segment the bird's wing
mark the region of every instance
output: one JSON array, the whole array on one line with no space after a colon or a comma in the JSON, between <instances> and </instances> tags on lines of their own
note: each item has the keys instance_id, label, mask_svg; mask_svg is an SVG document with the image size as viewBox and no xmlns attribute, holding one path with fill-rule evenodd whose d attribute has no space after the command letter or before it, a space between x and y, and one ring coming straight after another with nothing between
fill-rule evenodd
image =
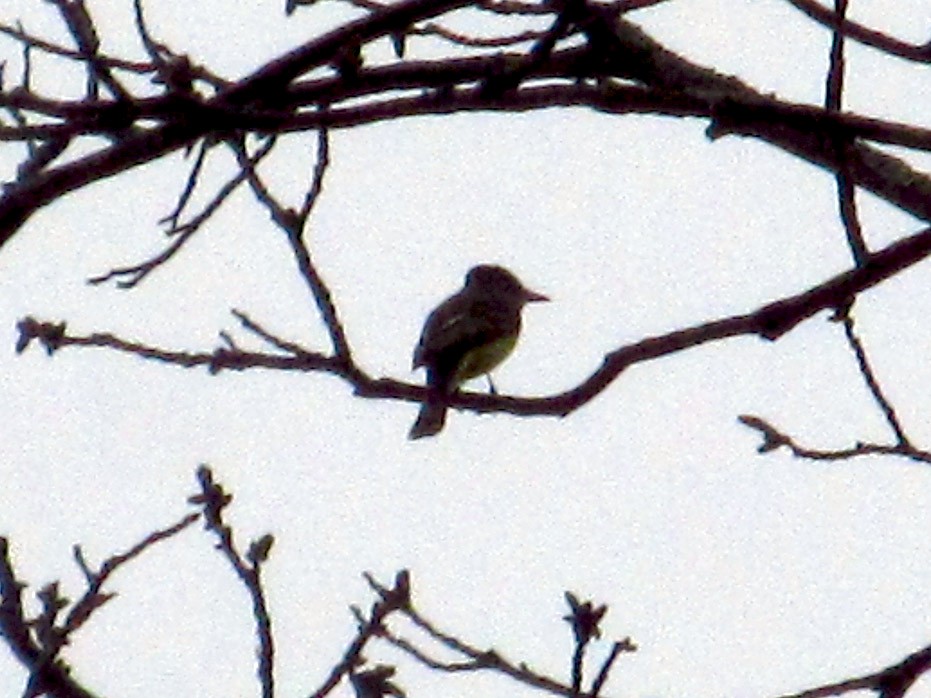
<instances>
[{"instance_id":1,"label":"bird's wing","mask_svg":"<svg viewBox=\"0 0 931 698\"><path fill-rule=\"evenodd\" d=\"M453 297L438 307L427 319L419 342L414 353L414 367L440 364L447 356L460 357L470 349L485 344L500 333L495 319L483 313L475 313L471 303L462 303L461 298Z\"/></svg>"}]
</instances>

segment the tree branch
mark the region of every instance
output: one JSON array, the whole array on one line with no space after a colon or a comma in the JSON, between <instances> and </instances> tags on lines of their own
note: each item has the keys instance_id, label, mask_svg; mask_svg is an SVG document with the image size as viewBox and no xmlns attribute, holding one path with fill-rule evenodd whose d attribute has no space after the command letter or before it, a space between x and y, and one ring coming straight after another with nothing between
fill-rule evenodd
<instances>
[{"instance_id":1,"label":"tree branch","mask_svg":"<svg viewBox=\"0 0 931 698\"><path fill-rule=\"evenodd\" d=\"M549 397L521 398L458 392L448 397L450 407L480 412L506 412L518 415L566 416L599 395L630 366L712 342L743 335L755 335L773 342L820 311L842 309L857 295L927 257L931 252L931 227L874 253L866 264L834 277L802 293L769 303L747 314L728 317L645 339L618 349L606 356L600 368L574 389ZM111 334L99 333L83 336L68 334L64 324L43 323L27 317L19 323L18 351L23 351L34 338L50 353L67 346L103 347L183 367L206 366L212 373L224 369L242 370L259 367L272 369L326 372L346 380L359 396L420 402L428 396L423 387L388 379L373 379L344 355L328 356L312 352L293 353L289 355L269 354L220 348L211 353L195 353L171 351L121 339Z\"/></svg>"},{"instance_id":2,"label":"tree branch","mask_svg":"<svg viewBox=\"0 0 931 698\"><path fill-rule=\"evenodd\" d=\"M229 563L249 595L253 606L253 614L256 624L256 636L259 644L257 674L262 690L262 698L274 698L274 640L272 630L272 622L261 578L263 565L275 540L270 533L252 542L245 557L240 553L235 544L232 529L223 521L223 511L232 500L232 495L225 492L221 484L215 481L211 470L206 465L197 469L197 476L200 492L188 500L202 509L206 528L218 537L217 548Z\"/></svg>"},{"instance_id":3,"label":"tree branch","mask_svg":"<svg viewBox=\"0 0 931 698\"><path fill-rule=\"evenodd\" d=\"M799 693L783 695L779 698L826 698L864 690L872 690L878 693L879 698L901 698L921 675L931 670L931 645L914 653L900 663L873 674L811 689Z\"/></svg>"},{"instance_id":4,"label":"tree branch","mask_svg":"<svg viewBox=\"0 0 931 698\"><path fill-rule=\"evenodd\" d=\"M931 63L931 42L920 45L916 45L898 40L885 34L844 18L843 16L824 7L815 0L786 0L792 5L817 22L834 31L838 31L845 36L889 54L912 61L923 63Z\"/></svg>"}]
</instances>

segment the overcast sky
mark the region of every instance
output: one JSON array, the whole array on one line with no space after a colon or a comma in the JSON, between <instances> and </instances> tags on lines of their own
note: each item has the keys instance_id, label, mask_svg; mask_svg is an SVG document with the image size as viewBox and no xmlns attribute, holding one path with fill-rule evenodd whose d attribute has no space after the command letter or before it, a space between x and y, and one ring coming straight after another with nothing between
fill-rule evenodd
<instances>
[{"instance_id":1,"label":"overcast sky","mask_svg":"<svg viewBox=\"0 0 931 698\"><path fill-rule=\"evenodd\" d=\"M416 405L356 398L339 379L317 374L183 370L99 350L67 350L49 359L38 347L14 356L15 324L24 315L67 321L74 332L107 331L167 348L212 351L222 330L253 347L228 311L240 308L275 333L324 349L326 335L281 234L247 195L237 196L177 259L132 292L85 284L87 278L153 254L164 243L156 221L170 211L188 171L179 154L68 196L36 216L0 253L0 459L6 473L0 495L0 533L10 537L18 573L35 588L59 578L72 599L82 590L70 547L79 542L94 563L183 516L198 464L207 462L236 497L228 514L243 542L271 531L277 539L265 574L275 623L280 696L304 696L319 685L355 630L348 606L372 601L359 573L368 569L387 582L403 566L412 571L415 603L444 629L566 680L573 642L563 616L565 589L611 606L603 627L608 640L631 635L641 650L618 660L607 694L650 697L774 696L877 670L928 644L931 624L931 469L888 457L822 465L755 451L760 438L736 421L737 414L758 414L813 448L839 448L890 437L860 378L839 326L820 314L774 344L740 337L632 368L589 405L562 420L453 412L439 438L408 442ZM806 288L851 266L830 175L759 142L734 137L708 142L701 120L606 115L565 109L514 116L482 114L414 119L332 133L330 170L308 234L315 260L334 293L356 356L369 373L414 381L409 359L425 316L477 262L503 263L553 302L527 308L519 348L494 376L502 394L547 395L571 387L597 368L606 352L648 336L739 312ZM203 531L193 528L113 577L110 589L121 594L77 635L67 653L79 681L104 696L241 696L256 691L250 603ZM820 104L830 35L780 1L682 0L629 16L674 50L786 98ZM342 16L327 5L283 19L279 2L243 3L150 1L146 8L159 38L230 78L242 75ZM881 379L916 445L931 449L928 262L860 297L857 323ZM930 126L927 71L851 44L846 104L857 112ZM391 653L373 651L369 659L399 664L398 681L412 698L532 695L504 679L432 675ZM927 0L852 1L852 16L908 41L925 41L931 15ZM922 224L868 195L858 197L868 242L877 249ZM128 25L131 3L94 2L106 48L141 58ZM295 137L273 180L296 204L312 160L314 135ZM0 19L61 40L48 3L5 0ZM19 695L26 674L0 649L0 696ZM0 54L14 76L20 49L4 40ZM219 157L208 174L218 183L232 164ZM48 63L35 66L38 85L52 86ZM16 161L0 149L0 167L7 180ZM931 680L908 695L931 696Z\"/></svg>"}]
</instances>

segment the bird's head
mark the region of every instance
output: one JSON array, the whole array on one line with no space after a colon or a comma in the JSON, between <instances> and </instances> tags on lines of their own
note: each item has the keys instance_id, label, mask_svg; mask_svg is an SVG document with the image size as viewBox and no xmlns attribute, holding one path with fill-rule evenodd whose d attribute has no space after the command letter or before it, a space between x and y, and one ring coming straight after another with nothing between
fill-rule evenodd
<instances>
[{"instance_id":1,"label":"bird's head","mask_svg":"<svg viewBox=\"0 0 931 698\"><path fill-rule=\"evenodd\" d=\"M542 302L550 300L547 296L529 289L522 284L513 273L503 267L496 265L479 265L474 267L466 274L465 287L506 297L510 299L519 300L522 304L532 302Z\"/></svg>"}]
</instances>

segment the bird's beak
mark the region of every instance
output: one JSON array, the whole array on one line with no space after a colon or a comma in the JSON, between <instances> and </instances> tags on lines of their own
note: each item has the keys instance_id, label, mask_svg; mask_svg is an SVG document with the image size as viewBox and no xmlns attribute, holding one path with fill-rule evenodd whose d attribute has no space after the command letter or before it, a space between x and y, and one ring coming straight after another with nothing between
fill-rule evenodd
<instances>
[{"instance_id":1,"label":"bird's beak","mask_svg":"<svg viewBox=\"0 0 931 698\"><path fill-rule=\"evenodd\" d=\"M532 291L528 289L524 289L524 298L525 302L546 302L551 301L549 297L543 294Z\"/></svg>"}]
</instances>

